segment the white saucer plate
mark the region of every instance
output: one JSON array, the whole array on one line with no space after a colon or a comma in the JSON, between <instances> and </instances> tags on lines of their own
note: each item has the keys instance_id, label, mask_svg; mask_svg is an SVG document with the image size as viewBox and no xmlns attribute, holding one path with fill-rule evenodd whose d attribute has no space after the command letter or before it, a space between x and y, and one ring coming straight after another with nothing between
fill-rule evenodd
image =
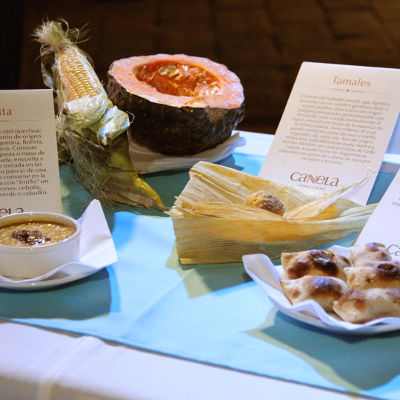
<instances>
[{"instance_id":1,"label":"white saucer plate","mask_svg":"<svg viewBox=\"0 0 400 400\"><path fill-rule=\"evenodd\" d=\"M103 268L96 268L87 266L87 265L77 263L72 267L61 270L45 279L34 281L19 281L13 282L8 279L6 281L0 279L0 289L3 289L19 291L32 291L49 289L58 286L79 280L90 276L97 272Z\"/></svg>"},{"instance_id":2,"label":"white saucer plate","mask_svg":"<svg viewBox=\"0 0 400 400\"><path fill-rule=\"evenodd\" d=\"M289 301L280 289L280 281L282 278L282 267L273 265L271 261L266 255L260 254L243 255L243 260L246 271L257 284L261 287L275 307L284 314L296 320L306 324L331 333L337 333L345 335L373 335L400 330L400 318L382 318L367 322L363 324L355 324L344 321L332 314L327 313L318 303L313 300L309 300L293 305Z\"/></svg>"}]
</instances>

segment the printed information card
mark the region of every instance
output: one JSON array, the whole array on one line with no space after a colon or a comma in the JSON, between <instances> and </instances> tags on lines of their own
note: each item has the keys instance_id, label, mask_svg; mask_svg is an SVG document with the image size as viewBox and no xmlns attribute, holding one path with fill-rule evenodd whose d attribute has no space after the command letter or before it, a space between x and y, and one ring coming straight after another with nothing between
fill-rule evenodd
<instances>
[{"instance_id":1,"label":"printed information card","mask_svg":"<svg viewBox=\"0 0 400 400\"><path fill-rule=\"evenodd\" d=\"M29 211L40 211L61 212L61 200L55 124L53 97L51 90L0 90L0 217L8 214Z\"/></svg>"},{"instance_id":2,"label":"printed information card","mask_svg":"<svg viewBox=\"0 0 400 400\"><path fill-rule=\"evenodd\" d=\"M289 98L274 139L259 176L265 178L293 185L298 185L328 193L370 177L347 197L362 205L366 204L397 121L400 109L400 70L393 69L327 64L304 62L301 67Z\"/></svg>"},{"instance_id":3,"label":"printed information card","mask_svg":"<svg viewBox=\"0 0 400 400\"><path fill-rule=\"evenodd\" d=\"M399 170L379 203L373 213L369 218L366 224L354 244L361 245L371 242L377 242L382 243L387 247L393 258L400 259L400 237L399 232L400 210L400 170Z\"/></svg>"}]
</instances>

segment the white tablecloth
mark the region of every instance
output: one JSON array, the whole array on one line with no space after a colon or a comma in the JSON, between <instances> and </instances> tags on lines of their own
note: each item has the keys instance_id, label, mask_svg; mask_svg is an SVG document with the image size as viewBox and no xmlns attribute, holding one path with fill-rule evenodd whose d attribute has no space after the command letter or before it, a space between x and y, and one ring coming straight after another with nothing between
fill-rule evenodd
<instances>
[{"instance_id":1,"label":"white tablecloth","mask_svg":"<svg viewBox=\"0 0 400 400\"><path fill-rule=\"evenodd\" d=\"M0 400L25 400L29 399L42 400L79 400L128 399L177 400L270 399L347 400L355 397L325 390L225 369L133 349L108 343L93 337L67 335L27 326L5 322L0 324L0 339L2 354L0 358Z\"/></svg>"}]
</instances>

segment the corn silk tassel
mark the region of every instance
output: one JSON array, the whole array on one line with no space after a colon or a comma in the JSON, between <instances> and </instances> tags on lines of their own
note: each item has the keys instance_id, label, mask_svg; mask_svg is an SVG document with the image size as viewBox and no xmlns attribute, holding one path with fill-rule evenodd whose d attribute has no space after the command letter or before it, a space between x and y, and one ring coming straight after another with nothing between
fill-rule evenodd
<instances>
[{"instance_id":1,"label":"corn silk tassel","mask_svg":"<svg viewBox=\"0 0 400 400\"><path fill-rule=\"evenodd\" d=\"M44 83L57 94L58 115L56 121L59 157L60 161L72 160L78 177L94 196L102 200L114 200L121 203L161 209L165 208L159 196L137 173L130 160L128 150L128 140L126 132L130 124L129 116L111 103L87 56L76 44L82 35L78 29L70 29L65 21L47 21L34 31L34 36L41 45L41 67Z\"/></svg>"}]
</instances>

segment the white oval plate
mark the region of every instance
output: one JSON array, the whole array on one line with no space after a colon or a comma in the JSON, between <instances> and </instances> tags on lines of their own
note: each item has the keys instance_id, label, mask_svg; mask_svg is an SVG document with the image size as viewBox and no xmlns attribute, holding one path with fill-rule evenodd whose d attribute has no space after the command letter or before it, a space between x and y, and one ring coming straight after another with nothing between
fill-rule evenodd
<instances>
[{"instance_id":1,"label":"white oval plate","mask_svg":"<svg viewBox=\"0 0 400 400\"><path fill-rule=\"evenodd\" d=\"M351 335L372 335L399 330L400 328L400 318L382 318L370 321L363 324L355 324L344 321L325 311L318 303L313 300L309 300L293 305L288 300L281 290L280 283L282 270L282 266L274 266L270 259L265 255L261 254L243 255L244 266L246 271L252 278L265 292L275 307L288 316L311 326L330 332Z\"/></svg>"},{"instance_id":2,"label":"white oval plate","mask_svg":"<svg viewBox=\"0 0 400 400\"><path fill-rule=\"evenodd\" d=\"M128 135L129 147L129 154L132 163L138 172L143 174L178 169L186 169L191 167L199 161L203 160L211 162L217 162L229 156L234 151L236 147L245 145L246 141L238 132L234 131L232 136L216 147L190 156L184 156L180 157L176 156L168 156L156 153L143 146L141 146L135 142L131 135Z\"/></svg>"}]
</instances>

